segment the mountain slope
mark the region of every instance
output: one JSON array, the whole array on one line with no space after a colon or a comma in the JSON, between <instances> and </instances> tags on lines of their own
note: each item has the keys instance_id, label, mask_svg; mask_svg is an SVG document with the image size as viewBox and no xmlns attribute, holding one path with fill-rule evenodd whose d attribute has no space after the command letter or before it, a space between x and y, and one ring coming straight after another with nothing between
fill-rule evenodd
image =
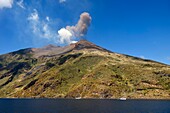
<instances>
[{"instance_id":1,"label":"mountain slope","mask_svg":"<svg viewBox=\"0 0 170 113\"><path fill-rule=\"evenodd\" d=\"M170 99L170 66L160 63L154 61L146 60L135 57L111 52L87 41L82 40L76 43L63 47L49 45L42 48L30 48L21 50L0 56L0 97L34 97L63 98L79 98L77 97L86 98L118 98L122 97L131 98L166 98Z\"/></svg>"}]
</instances>

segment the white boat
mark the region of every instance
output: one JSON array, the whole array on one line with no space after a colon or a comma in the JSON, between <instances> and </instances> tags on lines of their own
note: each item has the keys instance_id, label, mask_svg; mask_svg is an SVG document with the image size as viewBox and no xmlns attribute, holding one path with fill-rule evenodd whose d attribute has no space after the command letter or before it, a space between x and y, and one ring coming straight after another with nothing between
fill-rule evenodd
<instances>
[{"instance_id":1,"label":"white boat","mask_svg":"<svg viewBox=\"0 0 170 113\"><path fill-rule=\"evenodd\" d=\"M76 97L78 98L74 98L77 99L81 99L81 97Z\"/></svg>"},{"instance_id":2,"label":"white boat","mask_svg":"<svg viewBox=\"0 0 170 113\"><path fill-rule=\"evenodd\" d=\"M127 99L125 98L121 97L123 98L118 99L121 100L125 101Z\"/></svg>"}]
</instances>

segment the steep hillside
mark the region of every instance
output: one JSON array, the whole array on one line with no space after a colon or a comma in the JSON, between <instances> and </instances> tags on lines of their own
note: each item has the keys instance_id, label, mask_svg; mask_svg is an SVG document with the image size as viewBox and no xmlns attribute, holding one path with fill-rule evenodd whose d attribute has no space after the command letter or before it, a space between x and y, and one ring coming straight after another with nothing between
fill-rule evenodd
<instances>
[{"instance_id":1,"label":"steep hillside","mask_svg":"<svg viewBox=\"0 0 170 113\"><path fill-rule=\"evenodd\" d=\"M63 47L49 45L42 48L29 48L6 54L0 56L0 97L33 97L37 98L41 97L54 98L117 98L123 97L130 98L155 98L170 99L170 66L157 62L112 52L109 51L96 45L84 40L82 40L76 43Z\"/></svg>"}]
</instances>

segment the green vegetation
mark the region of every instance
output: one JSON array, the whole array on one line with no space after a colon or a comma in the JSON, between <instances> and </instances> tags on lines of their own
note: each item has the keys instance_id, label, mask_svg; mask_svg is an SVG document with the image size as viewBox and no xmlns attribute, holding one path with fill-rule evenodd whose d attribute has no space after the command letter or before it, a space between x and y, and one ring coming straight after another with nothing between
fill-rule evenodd
<instances>
[{"instance_id":1,"label":"green vegetation","mask_svg":"<svg viewBox=\"0 0 170 113\"><path fill-rule=\"evenodd\" d=\"M35 58L30 50L23 50L9 54L1 55L0 58L0 97L15 97L22 98L20 97L51 98L75 98L79 97L84 98L119 98L123 97L130 98L152 98L156 99L159 98L166 99L164 98L170 99L170 67L166 65L149 60L145 60L138 58L130 56L113 53L106 51L101 51L98 49L94 50L90 48L86 49L82 49L75 51L71 51L66 53L59 56L45 57L46 56Z\"/></svg>"}]
</instances>

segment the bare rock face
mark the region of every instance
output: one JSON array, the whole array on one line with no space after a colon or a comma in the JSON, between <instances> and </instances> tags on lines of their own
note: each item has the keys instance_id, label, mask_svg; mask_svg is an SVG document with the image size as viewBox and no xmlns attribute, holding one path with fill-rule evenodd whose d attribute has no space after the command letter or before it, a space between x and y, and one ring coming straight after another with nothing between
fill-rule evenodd
<instances>
[{"instance_id":1,"label":"bare rock face","mask_svg":"<svg viewBox=\"0 0 170 113\"><path fill-rule=\"evenodd\" d=\"M70 51L72 51L73 47L74 46L69 45L71 46L60 47L60 46L49 45L47 46L46 46L42 48L33 49L32 48L34 57L39 58L37 57L44 56L49 56L60 55L66 53Z\"/></svg>"},{"instance_id":2,"label":"bare rock face","mask_svg":"<svg viewBox=\"0 0 170 113\"><path fill-rule=\"evenodd\" d=\"M75 43L65 46L61 47L61 46L50 45L40 48L28 48L2 55L0 55L0 97L28 97L37 98L41 97L52 98L119 98L123 97L128 98L142 98L155 99L159 98L164 99L170 99L170 66L154 61L117 53L112 52L94 44L85 40L80 40L79 42Z\"/></svg>"},{"instance_id":3,"label":"bare rock face","mask_svg":"<svg viewBox=\"0 0 170 113\"><path fill-rule=\"evenodd\" d=\"M67 46L62 47L60 46L49 45L42 48L36 48L32 49L34 57L39 58L37 57L44 56L55 56L65 54L74 50L90 49L96 50L109 51L107 50L102 48L92 43L85 40L80 40L79 42L71 44Z\"/></svg>"}]
</instances>

